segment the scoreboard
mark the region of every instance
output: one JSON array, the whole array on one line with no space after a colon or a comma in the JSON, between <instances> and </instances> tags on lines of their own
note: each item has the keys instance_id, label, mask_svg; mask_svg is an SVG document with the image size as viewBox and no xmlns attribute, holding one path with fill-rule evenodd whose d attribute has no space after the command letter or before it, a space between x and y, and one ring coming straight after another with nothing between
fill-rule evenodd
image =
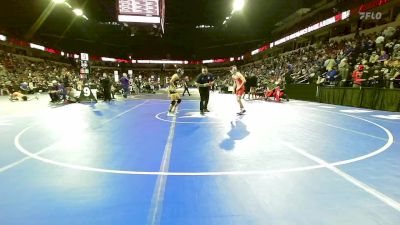
<instances>
[{"instance_id":1,"label":"scoreboard","mask_svg":"<svg viewBox=\"0 0 400 225\"><path fill-rule=\"evenodd\" d=\"M119 14L131 15L144 16L160 16L160 13L159 0L145 0L147 1L141 0L119 0Z\"/></svg>"},{"instance_id":2,"label":"scoreboard","mask_svg":"<svg viewBox=\"0 0 400 225\"><path fill-rule=\"evenodd\" d=\"M120 22L137 23L144 23L159 24L163 27L164 23L165 13L165 0L118 0L117 4L118 12L118 19Z\"/></svg>"}]
</instances>

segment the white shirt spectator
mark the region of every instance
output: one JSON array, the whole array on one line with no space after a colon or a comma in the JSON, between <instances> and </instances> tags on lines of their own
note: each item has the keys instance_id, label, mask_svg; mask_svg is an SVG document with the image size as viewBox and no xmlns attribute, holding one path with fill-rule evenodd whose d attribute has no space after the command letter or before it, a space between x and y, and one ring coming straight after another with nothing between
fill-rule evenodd
<instances>
[{"instance_id":1,"label":"white shirt spectator","mask_svg":"<svg viewBox=\"0 0 400 225\"><path fill-rule=\"evenodd\" d=\"M376 44L380 44L384 42L385 40L386 39L382 36L378 36L380 37L377 37L375 42Z\"/></svg>"}]
</instances>

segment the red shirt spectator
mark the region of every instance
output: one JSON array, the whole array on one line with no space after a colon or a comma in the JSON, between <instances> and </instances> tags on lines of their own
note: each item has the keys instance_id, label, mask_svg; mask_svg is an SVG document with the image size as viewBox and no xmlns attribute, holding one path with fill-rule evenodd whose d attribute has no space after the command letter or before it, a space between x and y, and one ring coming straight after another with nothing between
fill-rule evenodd
<instances>
[{"instance_id":1,"label":"red shirt spectator","mask_svg":"<svg viewBox=\"0 0 400 225\"><path fill-rule=\"evenodd\" d=\"M357 87L361 86L361 82L364 80L362 78L364 67L363 65L359 65L358 68L358 70L355 70L352 75L353 79L353 87Z\"/></svg>"}]
</instances>

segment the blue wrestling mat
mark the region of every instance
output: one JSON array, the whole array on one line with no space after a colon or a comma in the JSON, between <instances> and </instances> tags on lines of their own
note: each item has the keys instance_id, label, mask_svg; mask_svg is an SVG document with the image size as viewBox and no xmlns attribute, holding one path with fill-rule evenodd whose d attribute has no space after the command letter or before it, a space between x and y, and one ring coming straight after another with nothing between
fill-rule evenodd
<instances>
[{"instance_id":1,"label":"blue wrestling mat","mask_svg":"<svg viewBox=\"0 0 400 225\"><path fill-rule=\"evenodd\" d=\"M204 116L199 113L199 102L195 100L183 100L176 117L167 117L169 100L142 98L107 103L85 104L74 104L7 115L0 116L0 225L7 225L172 225L400 225L400 114L396 113L297 101L281 103L258 101L245 101L246 115L237 116L238 107L233 95L211 94L209 112ZM6 107L17 107L13 102Z\"/></svg>"}]
</instances>

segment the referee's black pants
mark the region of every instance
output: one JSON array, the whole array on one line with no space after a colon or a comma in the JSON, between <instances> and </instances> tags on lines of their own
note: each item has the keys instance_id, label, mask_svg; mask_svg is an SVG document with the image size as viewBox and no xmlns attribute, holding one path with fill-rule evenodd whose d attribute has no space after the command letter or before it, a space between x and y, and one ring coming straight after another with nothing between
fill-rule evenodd
<instances>
[{"instance_id":1,"label":"referee's black pants","mask_svg":"<svg viewBox=\"0 0 400 225\"><path fill-rule=\"evenodd\" d=\"M111 101L111 92L110 87L106 86L103 86L104 101Z\"/></svg>"},{"instance_id":2,"label":"referee's black pants","mask_svg":"<svg viewBox=\"0 0 400 225\"><path fill-rule=\"evenodd\" d=\"M200 111L206 110L207 108L208 103L209 99L209 89L207 88L199 88L200 98Z\"/></svg>"}]
</instances>

